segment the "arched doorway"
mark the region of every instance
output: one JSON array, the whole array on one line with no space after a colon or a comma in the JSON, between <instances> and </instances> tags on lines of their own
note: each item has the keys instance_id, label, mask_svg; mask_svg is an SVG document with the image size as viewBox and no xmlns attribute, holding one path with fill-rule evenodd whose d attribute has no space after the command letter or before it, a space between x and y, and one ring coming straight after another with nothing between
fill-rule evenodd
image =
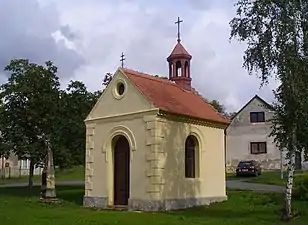
<instances>
[{"instance_id":1,"label":"arched doorway","mask_svg":"<svg viewBox=\"0 0 308 225\"><path fill-rule=\"evenodd\" d=\"M122 137L121 135L114 138L114 150L113 154L114 164L114 205L127 205L128 203L129 196L130 190L130 149L128 140L123 136Z\"/></svg>"}]
</instances>

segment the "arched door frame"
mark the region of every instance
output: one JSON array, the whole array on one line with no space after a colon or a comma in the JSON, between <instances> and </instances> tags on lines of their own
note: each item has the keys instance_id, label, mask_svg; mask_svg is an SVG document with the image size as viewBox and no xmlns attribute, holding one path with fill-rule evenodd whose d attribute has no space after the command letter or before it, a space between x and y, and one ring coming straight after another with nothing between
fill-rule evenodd
<instances>
[{"instance_id":1,"label":"arched door frame","mask_svg":"<svg viewBox=\"0 0 308 225\"><path fill-rule=\"evenodd\" d=\"M132 132L129 128L125 126L120 125L111 129L106 136L105 142L103 144L102 152L104 156L105 161L107 164L107 179L106 186L108 194L108 205L114 205L114 171L113 150L113 141L116 136L120 136L120 135L124 136L127 140L129 144L130 154L130 172L131 170L131 166L132 164L134 151L136 151L136 141L135 137ZM131 190L131 183L129 189ZM131 173L130 176L132 178Z\"/></svg>"},{"instance_id":2,"label":"arched door frame","mask_svg":"<svg viewBox=\"0 0 308 225\"><path fill-rule=\"evenodd\" d=\"M130 196L130 179L131 175L130 173L131 167L130 152L129 143L126 137L122 135L119 135L114 137L112 141L113 149L113 175L114 179L113 188L113 199L114 205L128 205L128 200Z\"/></svg>"}]
</instances>

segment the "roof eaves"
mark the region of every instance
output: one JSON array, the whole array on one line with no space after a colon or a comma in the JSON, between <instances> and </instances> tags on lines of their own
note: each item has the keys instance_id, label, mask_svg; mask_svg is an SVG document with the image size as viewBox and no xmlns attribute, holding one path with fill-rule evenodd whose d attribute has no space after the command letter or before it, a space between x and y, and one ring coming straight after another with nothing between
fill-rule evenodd
<instances>
[{"instance_id":1,"label":"roof eaves","mask_svg":"<svg viewBox=\"0 0 308 225\"><path fill-rule=\"evenodd\" d=\"M231 117L231 121L232 120L241 112L255 99L258 99L260 101L266 106L270 109L273 110L275 110L273 106L267 102L258 95L257 94L249 100L242 108L241 107L239 111L238 109L238 112Z\"/></svg>"},{"instance_id":2,"label":"roof eaves","mask_svg":"<svg viewBox=\"0 0 308 225\"><path fill-rule=\"evenodd\" d=\"M139 92L142 96L143 96L150 102L153 107L158 108L160 108L156 105L155 104L152 100L151 102L151 100L147 95L140 90L140 89L130 77L128 76L127 75L125 71L125 69L124 71L121 67L120 70L122 73L132 84Z\"/></svg>"},{"instance_id":3,"label":"roof eaves","mask_svg":"<svg viewBox=\"0 0 308 225\"><path fill-rule=\"evenodd\" d=\"M203 121L216 124L220 124L223 125L228 126L230 123L226 121L225 122L216 120L207 119L203 118L195 117L189 115L176 113L175 112L171 112L166 110L159 109L159 114L163 115L166 114L167 114L175 116L181 116L193 119L194 120Z\"/></svg>"}]
</instances>

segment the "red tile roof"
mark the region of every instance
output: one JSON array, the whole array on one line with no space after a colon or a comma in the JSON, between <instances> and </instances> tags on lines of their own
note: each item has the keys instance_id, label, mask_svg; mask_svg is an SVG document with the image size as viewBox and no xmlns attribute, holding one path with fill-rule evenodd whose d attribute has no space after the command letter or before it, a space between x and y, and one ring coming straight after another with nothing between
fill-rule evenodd
<instances>
[{"instance_id":1,"label":"red tile roof","mask_svg":"<svg viewBox=\"0 0 308 225\"><path fill-rule=\"evenodd\" d=\"M185 57L191 59L192 57L180 42L178 42L171 53L167 60L175 57Z\"/></svg>"},{"instance_id":2,"label":"red tile roof","mask_svg":"<svg viewBox=\"0 0 308 225\"><path fill-rule=\"evenodd\" d=\"M147 74L142 73L132 70L123 68L122 70L125 74L149 100L156 107L162 110L170 113L174 113L184 115L192 117L220 123L229 124L229 120L221 115L208 103L199 94L194 91L188 91L182 88L178 85L171 81L167 79L158 78Z\"/></svg>"},{"instance_id":3,"label":"red tile roof","mask_svg":"<svg viewBox=\"0 0 308 225\"><path fill-rule=\"evenodd\" d=\"M190 55L184 47L179 41L174 48L171 54L172 55L180 55L184 54L186 55Z\"/></svg>"}]
</instances>

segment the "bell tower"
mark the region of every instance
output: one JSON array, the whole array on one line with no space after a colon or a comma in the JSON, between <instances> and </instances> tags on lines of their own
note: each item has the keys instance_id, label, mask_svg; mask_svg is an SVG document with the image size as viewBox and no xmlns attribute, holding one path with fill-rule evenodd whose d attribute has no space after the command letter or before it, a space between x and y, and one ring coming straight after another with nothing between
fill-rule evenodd
<instances>
[{"instance_id":1,"label":"bell tower","mask_svg":"<svg viewBox=\"0 0 308 225\"><path fill-rule=\"evenodd\" d=\"M178 34L177 43L174 48L167 60L169 64L169 80L173 81L183 88L187 90L191 90L191 86L190 67L190 62L192 58L192 57L183 46L181 43L180 34L180 23L184 21L182 20L178 17L178 19L175 23L178 27Z\"/></svg>"}]
</instances>

